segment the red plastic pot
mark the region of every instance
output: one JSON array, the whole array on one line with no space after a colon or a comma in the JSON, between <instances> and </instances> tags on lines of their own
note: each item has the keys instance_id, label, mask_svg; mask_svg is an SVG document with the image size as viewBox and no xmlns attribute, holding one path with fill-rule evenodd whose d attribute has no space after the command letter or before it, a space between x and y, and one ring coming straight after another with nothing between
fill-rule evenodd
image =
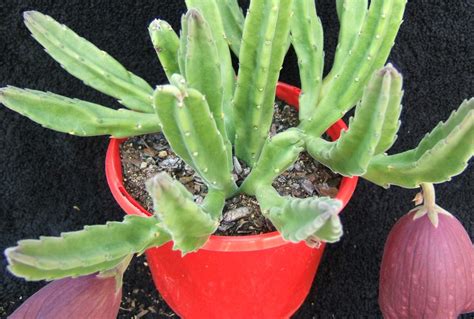
<instances>
[{"instance_id":1,"label":"red plastic pot","mask_svg":"<svg viewBox=\"0 0 474 319\"><path fill-rule=\"evenodd\" d=\"M166 302L182 318L289 318L302 304L310 289L325 246L310 248L304 243L296 244L285 242L277 231L265 234L250 236L211 236L207 243L197 252L181 257L180 251L173 251L171 243L147 250L146 254L156 287ZM115 199L127 214L151 215L133 199L124 188L119 150L119 145L125 140L121 139L111 139L106 156L106 173L109 186ZM299 89L279 82L276 93L277 97L298 108ZM346 205L353 193L357 183L357 177L342 179L337 197ZM344 122L340 119L327 132L332 139L338 139L341 130L346 129Z\"/></svg>"}]
</instances>

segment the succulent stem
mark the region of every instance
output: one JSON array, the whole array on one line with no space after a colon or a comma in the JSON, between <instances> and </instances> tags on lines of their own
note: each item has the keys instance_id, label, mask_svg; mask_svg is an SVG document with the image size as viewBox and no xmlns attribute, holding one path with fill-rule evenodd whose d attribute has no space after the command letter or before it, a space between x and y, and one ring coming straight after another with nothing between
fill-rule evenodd
<instances>
[{"instance_id":1,"label":"succulent stem","mask_svg":"<svg viewBox=\"0 0 474 319\"><path fill-rule=\"evenodd\" d=\"M225 33L225 37L230 47L234 54L238 57L239 55L243 29L244 20L244 16L242 10L239 6L237 0L217 0L216 4L222 17L222 20Z\"/></svg>"},{"instance_id":2,"label":"succulent stem","mask_svg":"<svg viewBox=\"0 0 474 319\"><path fill-rule=\"evenodd\" d=\"M204 245L210 236L217 228L219 224L218 218L221 214L225 201L224 193L216 191L211 189L202 206L195 203L193 199L193 195L178 181L167 174L162 172L146 182L146 186L148 191L154 202L155 215L166 230L170 235L174 243L173 248L181 251L183 255L189 252L195 251Z\"/></svg>"},{"instance_id":3,"label":"succulent stem","mask_svg":"<svg viewBox=\"0 0 474 319\"><path fill-rule=\"evenodd\" d=\"M319 97L318 104L312 117L306 119L300 123L300 127L314 136L319 136L357 103L362 95L363 89L369 80L372 73L384 64L388 56L401 23L404 10L407 0L375 0L371 3L363 22L359 22L357 27L354 26L354 20L349 24L341 23L342 31L346 31L349 28L360 28L355 40L349 33L347 39L347 52L345 56L340 50L335 59L336 65L324 80ZM362 1L347 1L339 6L340 17L343 19L342 10L346 5L348 9L355 6L363 8ZM341 40L347 38L341 35Z\"/></svg>"},{"instance_id":4,"label":"succulent stem","mask_svg":"<svg viewBox=\"0 0 474 319\"><path fill-rule=\"evenodd\" d=\"M364 91L362 99L356 108L354 117L349 120L349 129L341 134L340 138L334 142L328 142L320 138L316 138L309 134L307 136L307 150L311 156L334 171L345 176L355 176L365 174L378 146L383 144L382 149L391 144L394 139L398 120L393 126L391 118L387 119L387 110L392 108L399 109L399 105L401 89L401 76L392 66L389 65L379 71L375 72Z\"/></svg>"},{"instance_id":5,"label":"succulent stem","mask_svg":"<svg viewBox=\"0 0 474 319\"><path fill-rule=\"evenodd\" d=\"M302 134L298 129L294 128L280 133L266 140L260 157L251 172L247 177L241 187L244 192L249 195L254 195L259 185L270 185L276 177L284 171L292 164L296 161L299 155L303 150L303 146L304 142Z\"/></svg>"},{"instance_id":6,"label":"succulent stem","mask_svg":"<svg viewBox=\"0 0 474 319\"><path fill-rule=\"evenodd\" d=\"M153 89L146 81L132 73L107 53L99 49L88 41L82 38L71 30L48 16L34 11L28 11L24 13L25 23L35 39L45 48L46 52L62 66L70 74L83 81L86 85L115 98L124 106L135 111L149 113L154 113L150 97L153 93Z\"/></svg>"},{"instance_id":7,"label":"succulent stem","mask_svg":"<svg viewBox=\"0 0 474 319\"><path fill-rule=\"evenodd\" d=\"M13 110L25 116L47 128L57 131L68 133L72 135L87 136L110 135L117 138L126 137L158 132L161 130L159 124L158 117L151 114L122 109L115 110L93 103L76 99L69 98L48 92L44 92L27 89L21 89L10 86L4 88L0 88L0 103Z\"/></svg>"},{"instance_id":8,"label":"succulent stem","mask_svg":"<svg viewBox=\"0 0 474 319\"><path fill-rule=\"evenodd\" d=\"M181 75L183 75L189 87L198 90L206 99L219 131L222 135L225 141L227 141L227 136L224 124L223 99L223 81L221 71L221 66L217 47L210 27L198 10L190 8L182 20L183 28L186 32L182 34L180 46Z\"/></svg>"},{"instance_id":9,"label":"succulent stem","mask_svg":"<svg viewBox=\"0 0 474 319\"><path fill-rule=\"evenodd\" d=\"M170 79L173 74L179 72L179 67L178 63L177 54L179 46L179 39L177 35L169 24L165 21L156 19L150 25L148 30L155 50L168 79Z\"/></svg>"},{"instance_id":10,"label":"succulent stem","mask_svg":"<svg viewBox=\"0 0 474 319\"><path fill-rule=\"evenodd\" d=\"M30 280L53 280L68 277L76 277L109 270L116 267L127 259L131 254L142 253L148 248L161 245L172 239L155 217L144 217L129 215L121 222L109 222L104 225L85 226L83 230L72 232L63 233L58 237L49 237L43 236L38 240L20 240L16 247L12 247L5 250L5 255L9 263L8 269L15 275Z\"/></svg>"},{"instance_id":11,"label":"succulent stem","mask_svg":"<svg viewBox=\"0 0 474 319\"><path fill-rule=\"evenodd\" d=\"M343 232L341 223L338 214L342 206L342 202L340 200L327 197L319 197L297 198L286 196L282 196L270 185L261 185L257 190L256 195L262 210L263 215L271 220L284 239L295 243L304 240L311 246L316 242L323 241L333 243L339 240Z\"/></svg>"},{"instance_id":12,"label":"succulent stem","mask_svg":"<svg viewBox=\"0 0 474 319\"><path fill-rule=\"evenodd\" d=\"M199 91L186 87L186 83L182 77L176 74L173 78L173 85L158 86L154 98L156 112L161 120L164 134L175 153L179 156L201 176L209 188L223 190L227 194L233 193L237 188L231 176L231 150L230 145L219 131L206 99Z\"/></svg>"},{"instance_id":13,"label":"succulent stem","mask_svg":"<svg viewBox=\"0 0 474 319\"><path fill-rule=\"evenodd\" d=\"M209 25L213 40L214 40L218 55L223 89L223 98L222 105L225 116L224 120L227 133L232 142L234 135L234 127L233 112L231 100L234 93L235 83L235 73L232 64L231 55L226 37L224 17L222 17L217 4L220 0L185 0L188 9L194 8L199 10L199 11Z\"/></svg>"},{"instance_id":14,"label":"succulent stem","mask_svg":"<svg viewBox=\"0 0 474 319\"><path fill-rule=\"evenodd\" d=\"M386 187L396 185L407 188L416 188L422 183L441 183L450 180L452 176L459 174L467 167L469 160L474 153L474 113L474 98L463 102L457 111L453 112L446 122L441 122L428 134L422 139L416 148L400 153L391 155L379 154L373 157L367 169L367 173L363 177L376 184Z\"/></svg>"},{"instance_id":15,"label":"succulent stem","mask_svg":"<svg viewBox=\"0 0 474 319\"><path fill-rule=\"evenodd\" d=\"M237 84L234 97L235 133L235 147L236 155L250 166L254 166L266 141L271 124L276 85L286 51L290 28L291 0L267 0L263 1L252 1L245 21L239 59L240 63Z\"/></svg>"},{"instance_id":16,"label":"succulent stem","mask_svg":"<svg viewBox=\"0 0 474 319\"><path fill-rule=\"evenodd\" d=\"M299 119L302 121L313 116L317 104L322 83L322 79L324 66L324 40L322 24L320 19L317 15L314 1L294 1L292 9L294 13L291 19L291 41L298 57L298 64L300 76L302 92L299 99Z\"/></svg>"}]
</instances>

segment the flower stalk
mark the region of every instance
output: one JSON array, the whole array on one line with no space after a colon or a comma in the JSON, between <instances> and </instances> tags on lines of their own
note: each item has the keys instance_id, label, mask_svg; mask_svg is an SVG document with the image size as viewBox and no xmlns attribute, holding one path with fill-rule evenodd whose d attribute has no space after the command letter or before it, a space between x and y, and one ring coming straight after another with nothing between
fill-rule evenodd
<instances>
[{"instance_id":1,"label":"flower stalk","mask_svg":"<svg viewBox=\"0 0 474 319\"><path fill-rule=\"evenodd\" d=\"M429 183L422 183L421 186L423 192L422 195L423 204L410 211L415 213L413 216L413 220L423 217L425 215L427 215L433 226L437 228L439 224L439 218L438 214L443 214L447 216L453 217L452 214L447 211L436 204L436 199L435 190L433 184Z\"/></svg>"}]
</instances>

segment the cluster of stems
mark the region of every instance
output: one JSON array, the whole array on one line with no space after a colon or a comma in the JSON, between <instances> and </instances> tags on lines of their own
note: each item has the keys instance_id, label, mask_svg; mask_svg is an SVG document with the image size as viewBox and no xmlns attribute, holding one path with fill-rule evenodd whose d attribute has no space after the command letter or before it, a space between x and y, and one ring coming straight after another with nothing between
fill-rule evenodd
<instances>
[{"instance_id":1,"label":"cluster of stems","mask_svg":"<svg viewBox=\"0 0 474 319\"><path fill-rule=\"evenodd\" d=\"M116 266L131 255L170 241L184 254L198 250L218 227L226 199L242 193L257 197L262 212L288 241L337 241L343 233L338 214L343 204L337 199L325 197L296 198L279 195L271 183L298 159L300 153L306 151L317 161L344 176L359 176L384 187L395 185L407 188L444 182L463 171L473 153L473 99L463 102L457 111L427 134L415 148L398 154L386 154L397 138L403 91L401 74L390 64L385 64L401 23L406 1L400 0L359 0L336 0L340 29L338 44L331 71L323 77L324 56L323 27L313 0L252 0L245 16L235 0L185 0L189 10L182 18L179 36L166 21L156 20L149 25L150 36L169 83L154 88L143 79L127 70L115 59L52 18L38 12L25 12L25 22L32 35L63 68L89 86L118 100L126 108L117 110L93 103L38 91L8 87L0 89L0 102L50 129L81 136L109 135L113 137L123 137L162 132L173 151L199 175L209 190L202 204L194 202L192 194L179 182L162 172L146 184L155 204L153 217L128 216L123 221L88 227L81 231L33 240L20 241L17 246L6 250L10 271L29 280L53 279L103 272ZM291 44L297 53L302 92L299 98L299 124L273 136L269 134L273 116L276 86L284 58ZM355 107L355 112L348 128L337 141L328 141L321 136L331 125ZM252 171L239 187L232 176L234 155L247 164ZM240 60L237 72L232 66L232 53Z\"/></svg>"}]
</instances>

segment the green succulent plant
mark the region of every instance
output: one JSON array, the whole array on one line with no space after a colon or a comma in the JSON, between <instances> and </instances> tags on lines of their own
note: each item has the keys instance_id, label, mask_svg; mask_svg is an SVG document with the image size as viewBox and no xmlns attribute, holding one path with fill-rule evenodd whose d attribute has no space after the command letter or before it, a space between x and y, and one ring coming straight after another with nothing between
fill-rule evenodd
<instances>
[{"instance_id":1,"label":"green succulent plant","mask_svg":"<svg viewBox=\"0 0 474 319\"><path fill-rule=\"evenodd\" d=\"M49 280L106 271L116 266L131 255L172 240L175 248L185 253L198 250L218 227L226 199L241 193L256 196L262 211L287 241L337 241L343 233L338 213L343 204L338 200L326 197L296 198L281 195L272 187L272 181L296 161L301 152L306 151L316 160L343 176L360 176L380 186L395 185L414 189L422 183L440 183L463 171L474 151L473 111L474 99L464 102L445 123L440 123L414 149L398 154L386 155L397 136L402 94L402 77L391 64L384 66L401 23L406 0L375 0L337 1L337 12L340 23L339 42L331 71L323 77L324 50L322 26L313 1L271 0L252 1L245 17L235 0L186 0L189 11L182 17L180 37L166 21L154 20L148 31L169 82L154 89L144 80L128 71L113 58L50 17L37 12L25 12L25 22L33 36L64 69L91 87L117 99L126 109L116 110L92 103L48 93L10 87L0 89L0 103L50 129L80 136L110 135L114 137L127 137L161 131L175 153L197 172L208 187L208 193L202 204L195 203L191 194L182 184L163 172L148 182L147 187L154 201L155 213L150 217L127 216L123 221L88 227L81 231L19 242L18 246L6 250L10 270L16 275L32 280ZM302 91L299 101L300 125L269 137L278 77L290 42L297 52ZM330 142L320 137L330 126L356 106L348 128L337 141ZM253 169L242 185L237 186L231 175L234 155ZM231 51L239 58L237 75L232 66Z\"/></svg>"}]
</instances>

